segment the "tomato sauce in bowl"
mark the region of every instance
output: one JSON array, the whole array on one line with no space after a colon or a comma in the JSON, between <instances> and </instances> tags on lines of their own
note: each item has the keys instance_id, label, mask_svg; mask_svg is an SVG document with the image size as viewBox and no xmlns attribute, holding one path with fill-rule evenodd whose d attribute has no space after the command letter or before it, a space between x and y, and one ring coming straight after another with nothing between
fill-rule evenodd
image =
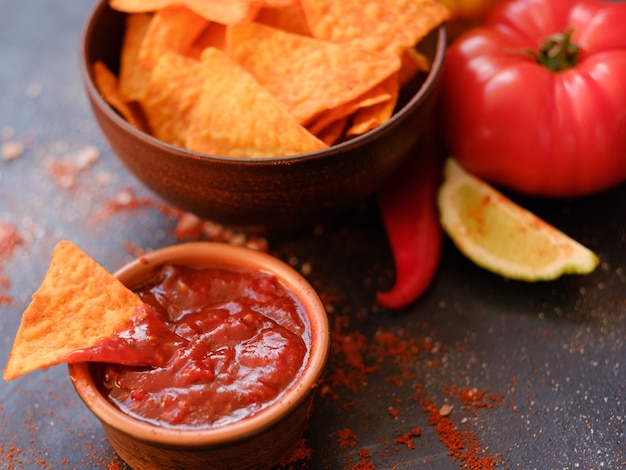
<instances>
[{"instance_id":1,"label":"tomato sauce in bowl","mask_svg":"<svg viewBox=\"0 0 626 470\"><path fill-rule=\"evenodd\" d=\"M308 426L330 349L330 327L324 306L316 292L303 276L286 263L266 253L228 244L190 241L147 252L116 271L115 276L144 300L128 330L118 331L111 344L98 344L101 350L80 352L82 359L68 365L69 376L78 395L92 413L99 419L113 448L128 465L136 470L183 470L210 469L271 470L295 447Z\"/></svg>"},{"instance_id":2,"label":"tomato sauce in bowl","mask_svg":"<svg viewBox=\"0 0 626 470\"><path fill-rule=\"evenodd\" d=\"M272 274L232 267L196 268L169 263L160 268L152 279L134 290L172 333L165 341L175 341L172 355L162 367L136 367L105 363L98 370L102 393L121 410L136 418L160 425L188 428L202 428L220 426L248 417L275 402L294 381L305 364L309 349L309 330L301 304Z\"/></svg>"}]
</instances>

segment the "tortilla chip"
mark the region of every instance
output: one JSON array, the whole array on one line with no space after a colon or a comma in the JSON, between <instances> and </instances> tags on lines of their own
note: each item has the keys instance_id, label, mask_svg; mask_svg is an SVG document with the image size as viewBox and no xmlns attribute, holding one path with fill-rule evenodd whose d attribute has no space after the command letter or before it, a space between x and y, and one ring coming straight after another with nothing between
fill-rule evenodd
<instances>
[{"instance_id":1,"label":"tortilla chip","mask_svg":"<svg viewBox=\"0 0 626 470\"><path fill-rule=\"evenodd\" d=\"M366 42L368 49L400 53L404 48L413 47L431 31L449 18L449 10L437 0L316 0L301 0L308 25L314 37L335 42L343 42L359 39Z\"/></svg>"},{"instance_id":2,"label":"tortilla chip","mask_svg":"<svg viewBox=\"0 0 626 470\"><path fill-rule=\"evenodd\" d=\"M135 13L152 12L164 8L173 4L180 4L180 1L170 0L109 0L109 6L113 9L128 13Z\"/></svg>"},{"instance_id":3,"label":"tortilla chip","mask_svg":"<svg viewBox=\"0 0 626 470\"><path fill-rule=\"evenodd\" d=\"M189 50L192 45L208 24L207 20L183 6L172 6L158 11L154 14L143 39L138 55L142 65L150 69L154 67L161 56L166 52L174 52L183 54Z\"/></svg>"},{"instance_id":4,"label":"tortilla chip","mask_svg":"<svg viewBox=\"0 0 626 470\"><path fill-rule=\"evenodd\" d=\"M282 31L274 28L254 23L230 25L227 31L227 51L232 58L255 77L300 123L304 125L321 111L334 108L352 100L378 84L399 70L401 63L399 57L364 50L356 44L336 44Z\"/></svg>"},{"instance_id":5,"label":"tortilla chip","mask_svg":"<svg viewBox=\"0 0 626 470\"><path fill-rule=\"evenodd\" d=\"M3 374L4 380L11 380L32 371L58 364L69 354L75 351L90 348L102 340L110 337L127 325L136 314L142 303L141 299L87 255L69 241L61 241L55 247L49 268L39 288L32 296L32 300L23 315L8 362Z\"/></svg>"},{"instance_id":6,"label":"tortilla chip","mask_svg":"<svg viewBox=\"0 0 626 470\"><path fill-rule=\"evenodd\" d=\"M111 106L127 121L133 126L143 131L146 131L145 125L141 116L136 108L129 105L124 99L119 91L118 82L117 78L104 63L98 61L93 64L93 70L95 82L98 90L107 103Z\"/></svg>"},{"instance_id":7,"label":"tortilla chip","mask_svg":"<svg viewBox=\"0 0 626 470\"><path fill-rule=\"evenodd\" d=\"M297 123L295 119L285 111L269 92L257 83L255 79L219 50L210 48L204 51L201 58L203 69L202 76L202 93L194 110L187 136L186 147L193 151L218 155L247 158L252 157L275 157L310 152L328 147Z\"/></svg>"},{"instance_id":8,"label":"tortilla chip","mask_svg":"<svg viewBox=\"0 0 626 470\"><path fill-rule=\"evenodd\" d=\"M184 147L191 116L191 111L197 103L202 87L202 67L200 61L171 52L166 52L159 60L153 70L147 88L145 96L141 103L153 136L169 144Z\"/></svg>"},{"instance_id":9,"label":"tortilla chip","mask_svg":"<svg viewBox=\"0 0 626 470\"><path fill-rule=\"evenodd\" d=\"M398 79L400 87L401 88L405 85L413 80L421 72L427 72L430 70L431 64L426 56L414 48L406 48L401 55L402 65L399 74Z\"/></svg>"},{"instance_id":10,"label":"tortilla chip","mask_svg":"<svg viewBox=\"0 0 626 470\"><path fill-rule=\"evenodd\" d=\"M394 97L389 93L382 84L380 84L351 101L332 109L324 111L319 114L306 126L309 131L315 135L317 135L331 123L350 116L362 108L370 107L380 103L387 102Z\"/></svg>"},{"instance_id":11,"label":"tortilla chip","mask_svg":"<svg viewBox=\"0 0 626 470\"><path fill-rule=\"evenodd\" d=\"M347 115L346 117L340 118L330 123L323 128L318 131L316 135L321 140L326 144L330 146L336 143L341 139L344 133L349 118Z\"/></svg>"},{"instance_id":12,"label":"tortilla chip","mask_svg":"<svg viewBox=\"0 0 626 470\"><path fill-rule=\"evenodd\" d=\"M210 22L207 26L194 42L186 53L185 55L199 60L202 53L206 48L211 47L222 50L225 50L225 44L226 26L220 23L214 22Z\"/></svg>"},{"instance_id":13,"label":"tortilla chip","mask_svg":"<svg viewBox=\"0 0 626 470\"><path fill-rule=\"evenodd\" d=\"M351 137L363 134L383 124L389 120L393 114L397 100L399 91L398 76L394 75L385 81L381 87L385 89L391 97L389 100L375 103L370 106L359 108L353 117L352 124L345 134L347 137Z\"/></svg>"},{"instance_id":14,"label":"tortilla chip","mask_svg":"<svg viewBox=\"0 0 626 470\"><path fill-rule=\"evenodd\" d=\"M297 2L291 5L275 8L264 7L260 9L254 20L255 22L276 28L291 33L307 36L311 36L301 4Z\"/></svg>"},{"instance_id":15,"label":"tortilla chip","mask_svg":"<svg viewBox=\"0 0 626 470\"><path fill-rule=\"evenodd\" d=\"M185 6L207 20L220 22L224 24L228 24L251 20L259 9L256 0L144 0L110 0L109 5L114 9L128 13L151 12L157 11L172 6Z\"/></svg>"},{"instance_id":16,"label":"tortilla chip","mask_svg":"<svg viewBox=\"0 0 626 470\"><path fill-rule=\"evenodd\" d=\"M139 52L153 15L149 13L129 14L126 19L126 26L120 58L119 83L119 92L125 101L138 101L143 98L151 69L143 65L139 58Z\"/></svg>"},{"instance_id":17,"label":"tortilla chip","mask_svg":"<svg viewBox=\"0 0 626 470\"><path fill-rule=\"evenodd\" d=\"M259 7L280 8L286 8L292 6L298 5L300 0L251 0L251 3L255 3L261 6Z\"/></svg>"}]
</instances>

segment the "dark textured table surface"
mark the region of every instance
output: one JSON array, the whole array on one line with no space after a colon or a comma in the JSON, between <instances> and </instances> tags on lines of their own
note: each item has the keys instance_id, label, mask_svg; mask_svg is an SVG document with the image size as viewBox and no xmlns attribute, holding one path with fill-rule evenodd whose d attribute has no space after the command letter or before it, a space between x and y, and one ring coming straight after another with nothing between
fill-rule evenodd
<instances>
[{"instance_id":1,"label":"dark textured table surface","mask_svg":"<svg viewBox=\"0 0 626 470\"><path fill-rule=\"evenodd\" d=\"M326 383L321 387L311 425L297 453L285 460L284 468L473 468L574 469L622 468L626 463L624 363L626 335L626 186L577 201L525 200L521 203L597 252L603 263L592 275L565 277L553 282L531 284L508 281L474 266L445 241L441 267L431 288L423 298L402 312L385 312L375 305L375 292L393 283L393 262L373 199L327 225L268 239L270 251L304 273L326 303L334 328L333 350ZM0 356L3 368L22 313L46 271L54 244L61 239L70 239L111 271L146 250L183 241L175 231L181 217L136 181L112 154L92 118L80 81L77 62L79 35L91 2L79 0L23 2L0 1L4 13L0 17L0 136L3 152L0 162ZM62 365L0 384L0 468L122 468L99 425L76 396Z\"/></svg>"}]
</instances>

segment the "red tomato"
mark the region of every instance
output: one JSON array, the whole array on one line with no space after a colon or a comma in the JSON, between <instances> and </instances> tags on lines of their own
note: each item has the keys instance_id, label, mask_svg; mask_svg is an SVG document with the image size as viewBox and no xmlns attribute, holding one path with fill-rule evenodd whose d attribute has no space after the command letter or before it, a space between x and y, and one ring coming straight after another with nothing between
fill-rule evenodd
<instances>
[{"instance_id":1,"label":"red tomato","mask_svg":"<svg viewBox=\"0 0 626 470\"><path fill-rule=\"evenodd\" d=\"M482 27L471 30L460 37L449 47L442 79L442 101L443 131L447 148L467 170L493 183L519 192L537 196L562 197L582 196L608 188L626 179L626 3L591 0L506 0L494 7ZM535 56L540 56L538 48L545 40L556 33L566 36L571 30L571 47L563 52L564 63L550 67L537 61ZM558 44L552 42L552 51L556 52Z\"/></svg>"}]
</instances>

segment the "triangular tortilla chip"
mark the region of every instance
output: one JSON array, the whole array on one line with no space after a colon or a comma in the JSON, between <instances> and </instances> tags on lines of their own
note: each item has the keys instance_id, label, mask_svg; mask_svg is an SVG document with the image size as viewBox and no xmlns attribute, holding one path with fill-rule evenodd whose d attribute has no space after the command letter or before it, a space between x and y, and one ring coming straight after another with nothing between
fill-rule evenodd
<instances>
[{"instance_id":1,"label":"triangular tortilla chip","mask_svg":"<svg viewBox=\"0 0 626 470\"><path fill-rule=\"evenodd\" d=\"M256 82L254 78L219 50L208 47L203 53L201 59L203 66L203 84L202 93L193 111L193 118L188 130L186 147L193 151L219 155L245 158L254 157L275 157L310 152L326 148L325 144L307 131L288 113L282 107L270 93Z\"/></svg>"},{"instance_id":2,"label":"triangular tortilla chip","mask_svg":"<svg viewBox=\"0 0 626 470\"><path fill-rule=\"evenodd\" d=\"M349 120L349 116L345 116L329 123L325 127L321 129L316 133L317 137L325 143L330 146L335 144L343 135L347 124Z\"/></svg>"},{"instance_id":3,"label":"triangular tortilla chip","mask_svg":"<svg viewBox=\"0 0 626 470\"><path fill-rule=\"evenodd\" d=\"M352 100L369 90L400 69L401 62L398 56L374 52L365 50L355 43L347 44L337 44L291 33L256 23L243 23L229 26L227 32L227 51L232 58L255 77L300 123L306 125L310 119L322 111L334 108Z\"/></svg>"},{"instance_id":4,"label":"triangular tortilla chip","mask_svg":"<svg viewBox=\"0 0 626 470\"><path fill-rule=\"evenodd\" d=\"M143 66L149 69L154 67L164 52L172 52L185 54L208 25L209 21L184 6L170 6L154 13L144 37L138 54L138 58Z\"/></svg>"},{"instance_id":5,"label":"triangular tortilla chip","mask_svg":"<svg viewBox=\"0 0 626 470\"><path fill-rule=\"evenodd\" d=\"M139 108L125 101L122 97L119 90L118 79L103 62L98 61L93 64L93 70L95 82L99 92L108 104L118 111L119 114L134 127L142 131L148 132Z\"/></svg>"},{"instance_id":6,"label":"triangular tortilla chip","mask_svg":"<svg viewBox=\"0 0 626 470\"><path fill-rule=\"evenodd\" d=\"M384 85L385 81L351 101L339 106L322 112L309 122L306 127L312 134L317 135L323 129L336 120L346 118L351 116L360 109L370 107L382 103L387 102L392 99L392 95L386 90Z\"/></svg>"},{"instance_id":7,"label":"triangular tortilla chip","mask_svg":"<svg viewBox=\"0 0 626 470\"><path fill-rule=\"evenodd\" d=\"M141 299L90 257L69 241L61 241L55 247L49 268L38 290L33 294L31 302L24 313L3 376L5 380L11 380L32 371L61 363L70 353L92 347L104 339L109 338L129 324L143 304Z\"/></svg>"},{"instance_id":8,"label":"triangular tortilla chip","mask_svg":"<svg viewBox=\"0 0 626 470\"><path fill-rule=\"evenodd\" d=\"M399 92L398 76L394 75L389 78L381 85L391 96L389 100L373 104L371 106L363 107L357 110L353 117L351 126L346 132L346 136L350 137L363 134L383 124L389 120L393 114Z\"/></svg>"},{"instance_id":9,"label":"triangular tortilla chip","mask_svg":"<svg viewBox=\"0 0 626 470\"><path fill-rule=\"evenodd\" d=\"M254 20L255 22L296 34L311 36L300 2L298 1L291 5L272 8L267 7L260 10Z\"/></svg>"},{"instance_id":10,"label":"triangular tortilla chip","mask_svg":"<svg viewBox=\"0 0 626 470\"><path fill-rule=\"evenodd\" d=\"M150 72L150 68L144 66L139 59L139 53L145 36L151 22L152 17L151 13L128 14L125 23L126 26L120 58L119 83L119 92L125 101L139 101L144 95L146 86Z\"/></svg>"},{"instance_id":11,"label":"triangular tortilla chip","mask_svg":"<svg viewBox=\"0 0 626 470\"><path fill-rule=\"evenodd\" d=\"M424 54L413 48L407 48L401 53L402 65L400 70L398 73L398 79L399 87L401 88L408 84L415 79L420 72L428 72L431 67L429 60Z\"/></svg>"},{"instance_id":12,"label":"triangular tortilla chip","mask_svg":"<svg viewBox=\"0 0 626 470\"><path fill-rule=\"evenodd\" d=\"M256 14L258 9L257 0L143 0L110 0L109 5L114 9L128 13L149 12L160 10L175 5L183 5L209 21L215 21L227 24L250 20Z\"/></svg>"},{"instance_id":13,"label":"triangular tortilla chip","mask_svg":"<svg viewBox=\"0 0 626 470\"><path fill-rule=\"evenodd\" d=\"M330 0L300 0L305 14L308 25L314 37L335 42L344 42L358 39L366 42L368 49L400 53L404 48L413 47L431 31L449 18L449 10L437 0Z\"/></svg>"},{"instance_id":14,"label":"triangular tortilla chip","mask_svg":"<svg viewBox=\"0 0 626 470\"><path fill-rule=\"evenodd\" d=\"M202 66L200 61L174 53L168 52L162 55L152 72L145 96L141 103L153 136L169 144L184 147L191 117L191 110L196 106L202 87Z\"/></svg>"},{"instance_id":15,"label":"triangular tortilla chip","mask_svg":"<svg viewBox=\"0 0 626 470\"><path fill-rule=\"evenodd\" d=\"M209 22L207 26L201 34L196 39L189 49L184 55L199 60L202 52L206 48L211 47L223 50L225 49L225 44L226 26L216 22Z\"/></svg>"}]
</instances>

